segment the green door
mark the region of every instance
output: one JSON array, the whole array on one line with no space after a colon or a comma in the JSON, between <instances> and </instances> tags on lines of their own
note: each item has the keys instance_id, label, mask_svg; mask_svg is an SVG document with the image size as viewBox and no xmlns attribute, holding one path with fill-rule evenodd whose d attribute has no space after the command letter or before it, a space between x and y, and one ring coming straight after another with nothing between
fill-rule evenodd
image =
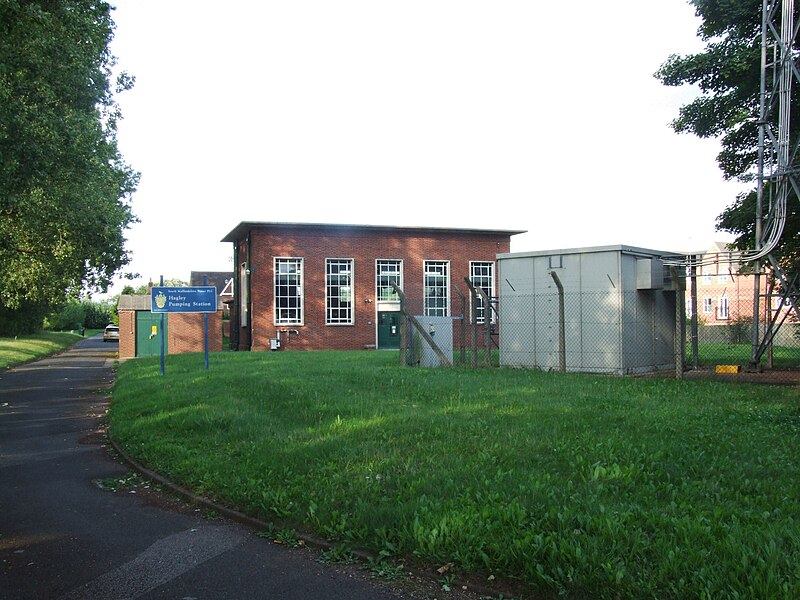
<instances>
[{"instance_id":1,"label":"green door","mask_svg":"<svg viewBox=\"0 0 800 600\"><path fill-rule=\"evenodd\" d=\"M378 312L378 349L399 349L400 345L400 312L394 311Z\"/></svg>"},{"instance_id":2,"label":"green door","mask_svg":"<svg viewBox=\"0 0 800 600\"><path fill-rule=\"evenodd\" d=\"M164 332L161 331L161 314L147 311L136 311L136 357L149 356L160 356L161 350L161 337L164 336L164 353L168 354L168 340L167 333L168 315L164 315Z\"/></svg>"}]
</instances>

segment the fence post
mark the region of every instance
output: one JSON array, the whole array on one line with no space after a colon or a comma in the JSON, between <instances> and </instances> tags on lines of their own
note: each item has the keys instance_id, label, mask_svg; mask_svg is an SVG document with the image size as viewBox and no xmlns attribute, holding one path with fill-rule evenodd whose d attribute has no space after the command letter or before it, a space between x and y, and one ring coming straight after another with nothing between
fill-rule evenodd
<instances>
[{"instance_id":1,"label":"fence post","mask_svg":"<svg viewBox=\"0 0 800 600\"><path fill-rule=\"evenodd\" d=\"M407 321L405 317L405 312L404 303L401 299L401 306L399 322L400 332L400 362L401 366L408 366L408 358L407 354L408 348L407 337Z\"/></svg>"},{"instance_id":2,"label":"fence post","mask_svg":"<svg viewBox=\"0 0 800 600\"><path fill-rule=\"evenodd\" d=\"M484 326L485 364L488 368L492 366L491 353L492 353L491 326L491 305L489 297L482 288L478 287L476 291L482 299L484 304Z\"/></svg>"},{"instance_id":3,"label":"fence post","mask_svg":"<svg viewBox=\"0 0 800 600\"><path fill-rule=\"evenodd\" d=\"M469 289L471 294L472 306L471 314L472 318L473 342L473 355L472 366L477 368L477 299L479 298L483 301L484 307L484 339L485 351L484 362L487 367L491 367L491 345L490 302L488 296L482 288L474 286L467 276L464 280Z\"/></svg>"},{"instance_id":4,"label":"fence post","mask_svg":"<svg viewBox=\"0 0 800 600\"><path fill-rule=\"evenodd\" d=\"M690 257L690 284L692 311L691 320L692 361L693 369L697 370L699 366L699 313L698 300L697 277L697 261L698 257L695 254Z\"/></svg>"},{"instance_id":5,"label":"fence post","mask_svg":"<svg viewBox=\"0 0 800 600\"><path fill-rule=\"evenodd\" d=\"M391 284L392 288L396 291L400 299L401 305L401 312L406 320L414 327L415 327L426 342L434 351L444 366L452 366L452 359L446 356L439 346L435 342L431 336L412 314L411 315L407 309L405 293L395 284Z\"/></svg>"},{"instance_id":6,"label":"fence post","mask_svg":"<svg viewBox=\"0 0 800 600\"><path fill-rule=\"evenodd\" d=\"M563 286L556 272L551 270L550 274L556 285L558 292L559 330L559 347L558 351L559 359L559 372L566 372L565 330L565 313L564 290Z\"/></svg>"},{"instance_id":7,"label":"fence post","mask_svg":"<svg viewBox=\"0 0 800 600\"><path fill-rule=\"evenodd\" d=\"M477 368L478 341L477 322L477 297L473 287L467 278L465 278L470 292L470 317L471 339L471 368Z\"/></svg>"},{"instance_id":8,"label":"fence post","mask_svg":"<svg viewBox=\"0 0 800 600\"><path fill-rule=\"evenodd\" d=\"M677 379L682 379L685 359L685 297L681 283L677 267L671 266L670 271L676 296L675 311L675 325L676 329L674 339L675 374Z\"/></svg>"},{"instance_id":9,"label":"fence post","mask_svg":"<svg viewBox=\"0 0 800 600\"><path fill-rule=\"evenodd\" d=\"M460 360L462 365L466 365L466 323L467 319L466 308L466 298L461 292L457 285L454 284L454 287L461 300L461 314L460 337Z\"/></svg>"},{"instance_id":10,"label":"fence post","mask_svg":"<svg viewBox=\"0 0 800 600\"><path fill-rule=\"evenodd\" d=\"M772 294L774 289L774 284L772 281L768 288L764 303L765 305L765 311L764 322L768 324L771 320ZM767 349L767 369L773 369L774 365L773 361L774 357L773 348L773 338L771 338ZM757 327L758 325L754 323L753 326Z\"/></svg>"}]
</instances>

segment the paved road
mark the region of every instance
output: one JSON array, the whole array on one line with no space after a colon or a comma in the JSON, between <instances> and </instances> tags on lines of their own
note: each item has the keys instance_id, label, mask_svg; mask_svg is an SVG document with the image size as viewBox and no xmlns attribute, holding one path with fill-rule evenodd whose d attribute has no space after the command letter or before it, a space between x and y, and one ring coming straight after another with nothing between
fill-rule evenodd
<instances>
[{"instance_id":1,"label":"paved road","mask_svg":"<svg viewBox=\"0 0 800 600\"><path fill-rule=\"evenodd\" d=\"M0 600L32 599L95 600L130 598L196 600L215 599L312 599L397 600L401 597L316 562L301 553L291 551L256 536L253 530L233 523L162 509L133 495L112 493L97 486L94 481L125 475L127 467L114 461L95 435L107 405L103 392L112 382L116 345L105 344L98 338L84 340L66 353L0 373Z\"/></svg>"}]
</instances>

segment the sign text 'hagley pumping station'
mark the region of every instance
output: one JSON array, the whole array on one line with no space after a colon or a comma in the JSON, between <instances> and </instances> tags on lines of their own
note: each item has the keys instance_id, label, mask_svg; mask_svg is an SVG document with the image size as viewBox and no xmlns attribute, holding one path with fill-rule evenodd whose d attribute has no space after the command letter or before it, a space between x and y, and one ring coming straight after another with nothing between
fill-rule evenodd
<instances>
[{"instance_id":1,"label":"sign text 'hagley pumping station'","mask_svg":"<svg viewBox=\"0 0 800 600\"><path fill-rule=\"evenodd\" d=\"M217 299L216 288L212 286L176 287L162 287L156 286L152 288L151 301L151 311L155 313L215 313L217 309Z\"/></svg>"}]
</instances>

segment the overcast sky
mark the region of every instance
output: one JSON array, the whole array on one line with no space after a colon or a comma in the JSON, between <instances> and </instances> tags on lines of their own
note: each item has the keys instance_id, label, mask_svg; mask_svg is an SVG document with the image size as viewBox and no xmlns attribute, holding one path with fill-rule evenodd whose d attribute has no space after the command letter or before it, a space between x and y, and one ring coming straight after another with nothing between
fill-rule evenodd
<instances>
[{"instance_id":1,"label":"overcast sky","mask_svg":"<svg viewBox=\"0 0 800 600\"><path fill-rule=\"evenodd\" d=\"M674 133L667 125L696 91L663 87L652 75L671 53L695 52L703 47L695 35L699 22L686 0L631 0L551 2L532 0L284 0L280 1L118 0L113 14L117 27L112 49L121 68L137 78L134 89L119 96L124 118L119 131L119 147L128 162L143 175L132 205L141 222L127 232L133 261L127 271L141 273L140 284L159 277L187 279L191 270L231 270L232 245L218 242L241 221L313 222L528 230L512 239L512 252L626 243L670 252L696 250L731 237L715 232L715 218L733 199L742 185L724 181L715 161L719 143Z\"/></svg>"}]
</instances>

